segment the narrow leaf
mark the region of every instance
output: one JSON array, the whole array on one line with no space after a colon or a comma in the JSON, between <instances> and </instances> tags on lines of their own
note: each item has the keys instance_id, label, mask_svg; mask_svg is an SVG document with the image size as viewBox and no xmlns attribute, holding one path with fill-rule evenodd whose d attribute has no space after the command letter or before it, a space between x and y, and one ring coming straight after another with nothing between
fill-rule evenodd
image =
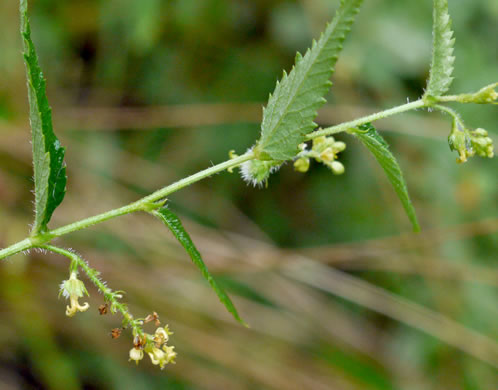
<instances>
[{"instance_id":1,"label":"narrow leaf","mask_svg":"<svg viewBox=\"0 0 498 390\"><path fill-rule=\"evenodd\" d=\"M35 219L32 230L33 234L46 230L46 226L50 220L54 211L64 198L67 180L64 159L65 150L61 145L54 133L52 123L51 111L46 94L46 83L39 65L34 45L31 39L31 32L28 17L28 11L27 0L20 0L21 28L21 34L23 39L24 59L26 68L32 138L35 192Z\"/></svg>"},{"instance_id":2,"label":"narrow leaf","mask_svg":"<svg viewBox=\"0 0 498 390\"><path fill-rule=\"evenodd\" d=\"M440 96L447 92L451 84L453 79L452 75L454 67L453 66L455 59L453 55L455 39L453 37L454 34L451 28L451 19L448 10L448 0L434 0L433 19L433 46L432 61L427 89L425 95L436 96Z\"/></svg>"},{"instance_id":3,"label":"narrow leaf","mask_svg":"<svg viewBox=\"0 0 498 390\"><path fill-rule=\"evenodd\" d=\"M413 226L414 231L420 231L420 229L414 208L409 196L406 184L402 174L401 169L397 161L390 151L389 146L372 125L369 123L359 127L359 129L350 130L370 151L381 166L386 174L401 202Z\"/></svg>"},{"instance_id":4,"label":"narrow leaf","mask_svg":"<svg viewBox=\"0 0 498 390\"><path fill-rule=\"evenodd\" d=\"M189 235L183 226L179 218L167 207L164 207L159 210L151 212L158 218L168 227L189 255L192 261L198 268L217 295L220 301L233 316L234 318L245 326L248 326L240 317L233 303L223 289L217 284L215 280L209 272L199 252L192 241Z\"/></svg>"},{"instance_id":5,"label":"narrow leaf","mask_svg":"<svg viewBox=\"0 0 498 390\"><path fill-rule=\"evenodd\" d=\"M328 25L318 41L312 43L312 48L307 51L304 57L297 53L295 66L288 75L284 72L282 80L278 82L274 93L270 96L268 104L263 113L263 119L261 129L261 137L255 149L256 155L261 159L270 159L278 161L283 161L291 159L298 153L298 145L304 141L304 136L314 130L316 125L313 121L317 115L317 110L326 102L324 97L332 84L329 80L332 74L344 41L354 21L354 17L358 13L363 0L341 0L340 6L332 22Z\"/></svg>"}]
</instances>

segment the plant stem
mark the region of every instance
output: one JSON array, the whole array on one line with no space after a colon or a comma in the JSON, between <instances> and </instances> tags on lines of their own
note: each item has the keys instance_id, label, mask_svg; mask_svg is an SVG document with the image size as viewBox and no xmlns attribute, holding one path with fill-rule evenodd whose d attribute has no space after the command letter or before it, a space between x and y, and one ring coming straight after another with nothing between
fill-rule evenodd
<instances>
[{"instance_id":1,"label":"plant stem","mask_svg":"<svg viewBox=\"0 0 498 390\"><path fill-rule=\"evenodd\" d=\"M84 270L87 275L95 285L101 292L103 295L108 294L113 291L105 285L99 278L94 277L95 271L77 254L69 250L55 246L51 245L43 245L38 248L44 249L59 254L68 258L76 263L80 267Z\"/></svg>"},{"instance_id":2,"label":"plant stem","mask_svg":"<svg viewBox=\"0 0 498 390\"><path fill-rule=\"evenodd\" d=\"M220 172L240 165L245 162L256 158L252 152L247 152L245 154L218 164L178 181L155 192L137 201L116 209L63 226L23 240L6 248L0 250L0 260L25 250L35 247L41 247L45 244L53 239L75 231L81 230L116 217L139 211L150 211L161 206L158 202L164 199L169 195L194 183ZM439 101L445 101L442 97L438 97L436 101L429 101L421 99L351 121L316 131L307 135L306 139L310 140L316 137L335 134L346 131L351 128L355 128L361 125L408 111L426 107L433 106ZM437 108L443 111L444 107L437 106Z\"/></svg>"},{"instance_id":3,"label":"plant stem","mask_svg":"<svg viewBox=\"0 0 498 390\"><path fill-rule=\"evenodd\" d=\"M27 238L19 242L1 250L0 251L0 259L2 259L6 258L15 254L29 249L33 247L33 243L32 243L31 239Z\"/></svg>"},{"instance_id":4,"label":"plant stem","mask_svg":"<svg viewBox=\"0 0 498 390\"><path fill-rule=\"evenodd\" d=\"M346 131L351 128L355 128L363 124L386 118L391 116L415 109L427 107L428 103L422 99L419 100L376 113L351 121L347 122L334 126L319 130L307 135L306 138L309 140L321 136L325 136L335 134Z\"/></svg>"},{"instance_id":5,"label":"plant stem","mask_svg":"<svg viewBox=\"0 0 498 390\"><path fill-rule=\"evenodd\" d=\"M453 102L459 102L462 96L470 96L473 94L462 94L460 95L449 95L437 97L438 102L446 102L444 103Z\"/></svg>"},{"instance_id":6,"label":"plant stem","mask_svg":"<svg viewBox=\"0 0 498 390\"><path fill-rule=\"evenodd\" d=\"M68 258L73 262L74 262L84 271L87 276L98 289L117 311L119 311L125 320L134 330L140 334L142 331L138 324L134 319L133 315L129 312L126 305L117 300L117 294L110 289L98 276L98 272L89 266L88 263L75 253L59 247L51 245L43 245L38 247L52 252L57 253Z\"/></svg>"},{"instance_id":7,"label":"plant stem","mask_svg":"<svg viewBox=\"0 0 498 390\"><path fill-rule=\"evenodd\" d=\"M54 238L59 237L75 231L81 230L114 218L139 211L149 211L161 205L156 203L169 195L194 183L220 172L230 168L236 167L247 161L256 158L251 151L242 155L211 167L176 182L153 193L137 201L116 209L66 225L32 237L23 240L4 249L0 250L0 260L25 250L35 247L40 247L49 242ZM321 136L335 134L346 131L351 128L354 128L366 123L371 122L408 111L426 107L434 105L420 98L419 100L399 106L331 127L316 131L306 136L308 140Z\"/></svg>"},{"instance_id":8,"label":"plant stem","mask_svg":"<svg viewBox=\"0 0 498 390\"><path fill-rule=\"evenodd\" d=\"M247 161L251 160L255 158L253 152L248 152L244 154L199 172L186 178L180 180L143 198L139 202L147 203L156 202L164 198L170 194L212 175L231 168L236 167Z\"/></svg>"},{"instance_id":9,"label":"plant stem","mask_svg":"<svg viewBox=\"0 0 498 390\"><path fill-rule=\"evenodd\" d=\"M254 158L253 153L249 153L208 168L186 178L182 179L139 200L133 203L80 221L52 230L48 233L53 237L59 237L72 232L80 230L116 217L132 213L138 211L146 210L151 204L165 198L168 195L214 174L239 165L244 162Z\"/></svg>"},{"instance_id":10,"label":"plant stem","mask_svg":"<svg viewBox=\"0 0 498 390\"><path fill-rule=\"evenodd\" d=\"M54 238L62 236L72 232L84 229L93 225L98 224L113 218L139 211L149 210L154 207L154 203L164 199L166 196L192 184L229 168L237 167L244 162L255 158L252 152L245 154L208 168L186 178L182 179L147 196L137 201L122 207L57 228L40 235L25 239L0 251L0 259L2 259L28 249L35 247L40 247Z\"/></svg>"},{"instance_id":11,"label":"plant stem","mask_svg":"<svg viewBox=\"0 0 498 390\"><path fill-rule=\"evenodd\" d=\"M454 110L448 107L437 104L438 105L434 105L433 107L438 110L446 113L453 117L456 120L460 122L464 122L463 121L459 114Z\"/></svg>"},{"instance_id":12,"label":"plant stem","mask_svg":"<svg viewBox=\"0 0 498 390\"><path fill-rule=\"evenodd\" d=\"M458 124L458 126L461 130L462 131L465 129L465 125L462 118L461 117L456 111L448 107L441 105L437 104L433 106L434 108L451 116L456 124Z\"/></svg>"}]
</instances>

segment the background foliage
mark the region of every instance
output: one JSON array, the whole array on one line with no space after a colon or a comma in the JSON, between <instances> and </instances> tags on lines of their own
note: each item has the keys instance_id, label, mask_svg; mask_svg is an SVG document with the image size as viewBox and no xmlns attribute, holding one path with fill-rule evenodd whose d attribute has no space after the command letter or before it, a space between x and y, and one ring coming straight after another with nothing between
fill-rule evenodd
<instances>
[{"instance_id":1,"label":"background foliage","mask_svg":"<svg viewBox=\"0 0 498 390\"><path fill-rule=\"evenodd\" d=\"M58 244L78 249L115 289L124 289L134 314L157 311L176 333L171 339L179 354L178 364L161 373L145 363L137 367L126 361L130 343L126 336L111 341L109 330L119 325L119 318L98 316L99 295L91 290L91 311L68 320L64 315L65 303L57 300L58 284L68 276L66 259L53 255L19 255L0 266L0 345L0 388L94 389L143 388L197 389L490 389L498 382L497 311L498 189L496 182L497 160L474 160L458 166L445 141L451 124L439 114L418 113L377 123L401 164L421 223L423 233L414 236L401 207L379 167L358 143L350 142L342 157L347 173L339 178L317 164L306 176L294 173L290 164L271 177L269 190L248 188L237 175L222 174L171 197L171 208L182 215L208 266L233 298L242 315L253 327L248 331L232 320L171 235L148 216L132 215L63 238ZM48 84L56 132L67 149L68 191L64 204L53 214L52 227L122 205L163 185L226 158L228 149L242 152L258 138L261 108L282 72L293 64L296 49L302 53L331 17L339 1L146 0L72 1L36 0L31 5L33 35ZM328 125L420 97L427 78L431 51L431 1L368 0L359 16L335 70L333 91L317 122ZM17 2L0 2L0 219L0 247L24 238L32 215L32 178L26 91L18 26ZM449 2L456 38L454 92L471 91L495 81L498 67L498 3L493 0ZM460 106L469 126L486 128L496 140L498 116L494 107ZM421 314L413 302L432 310ZM388 312L395 320L376 311Z\"/></svg>"}]
</instances>

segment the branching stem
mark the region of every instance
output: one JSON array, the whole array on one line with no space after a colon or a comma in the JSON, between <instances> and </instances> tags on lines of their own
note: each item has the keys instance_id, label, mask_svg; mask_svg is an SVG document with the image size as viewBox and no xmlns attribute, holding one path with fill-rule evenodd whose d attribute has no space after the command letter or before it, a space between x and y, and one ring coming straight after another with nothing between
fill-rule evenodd
<instances>
[{"instance_id":1,"label":"branching stem","mask_svg":"<svg viewBox=\"0 0 498 390\"><path fill-rule=\"evenodd\" d=\"M87 276L100 292L104 295L106 302L108 302L113 310L119 311L123 318L125 323L127 324L138 334L142 334L141 324L139 320L134 319L133 315L130 313L126 305L118 301L119 294L108 287L106 285L98 276L98 271L90 267L89 264L78 255L72 251L51 245L43 245L38 247L59 254L68 258L75 264L84 271Z\"/></svg>"},{"instance_id":2,"label":"branching stem","mask_svg":"<svg viewBox=\"0 0 498 390\"><path fill-rule=\"evenodd\" d=\"M425 100L419 98L419 100L402 105L383 111L376 113L351 121L342 123L338 125L319 130L307 135L308 140L321 136L326 136L335 134L346 131L351 128L355 128L366 123L372 122L405 112L426 107L429 105Z\"/></svg>"},{"instance_id":3,"label":"branching stem","mask_svg":"<svg viewBox=\"0 0 498 390\"><path fill-rule=\"evenodd\" d=\"M55 251L55 247L45 245L53 239L106 221L118 217L140 211L151 211L163 205L167 196L190 185L222 171L239 166L245 162L256 158L251 151L242 155L213 166L180 180L128 205L91 217L27 238L0 251L0 260L29 249L36 247L49 249ZM379 112L310 133L306 137L307 141L322 136L337 134L367 123L372 122L409 111L424 108L432 107L450 114L455 117L456 112L444 106L438 105L438 103L459 101L460 95L449 96L433 97L424 98Z\"/></svg>"},{"instance_id":4,"label":"branching stem","mask_svg":"<svg viewBox=\"0 0 498 390\"><path fill-rule=\"evenodd\" d=\"M41 247L48 242L55 238L98 224L116 217L125 215L139 211L148 211L161 206L166 196L203 179L230 168L235 168L244 162L255 158L251 152L245 154L213 166L176 182L153 193L137 201L117 209L111 210L107 212L78 221L23 240L4 249L0 250L0 260L5 258L34 247Z\"/></svg>"}]
</instances>

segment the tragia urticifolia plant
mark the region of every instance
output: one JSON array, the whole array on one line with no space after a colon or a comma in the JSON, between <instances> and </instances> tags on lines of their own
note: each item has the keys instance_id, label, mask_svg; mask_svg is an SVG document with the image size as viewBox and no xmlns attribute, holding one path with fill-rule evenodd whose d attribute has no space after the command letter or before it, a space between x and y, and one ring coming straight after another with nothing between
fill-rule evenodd
<instances>
[{"instance_id":1,"label":"tragia urticifolia plant","mask_svg":"<svg viewBox=\"0 0 498 390\"><path fill-rule=\"evenodd\" d=\"M34 173L35 217L27 238L0 251L0 260L20 252L36 249L59 254L70 260L69 277L61 283L60 293L70 301L65 314L70 317L87 310L90 304L79 302L88 292L78 275L81 270L103 295L104 303L98 308L101 313L121 313L123 326L113 329L113 337L119 337L121 329L130 328L132 333L132 346L128 358L138 363L147 352L153 364L162 368L175 361L174 347L168 344L171 333L167 325L161 327L158 314L154 312L142 318L134 317L122 301L123 291L110 289L95 270L74 251L51 244L54 239L114 218L136 212L146 212L162 221L179 241L226 308L236 320L245 325L229 297L210 274L199 253L178 217L168 207L168 195L219 172L239 168L245 181L256 186L267 185L270 175L286 162L293 162L296 172L307 172L312 160L325 165L336 175L343 174L346 168L338 159L338 154L346 148L346 143L334 140L334 135L343 132L349 134L365 145L384 170L402 204L415 231L419 230L416 214L408 194L407 187L399 166L388 145L371 123L377 120L412 110L424 109L446 113L453 120L448 140L450 148L458 153L457 162L464 163L472 156L493 157L493 144L484 128L469 129L457 112L445 104L451 102L485 104L498 104L498 83L491 84L473 93L447 95L452 81L454 40L447 0L434 0L433 17L433 49L429 80L424 93L418 100L331 127L318 129L314 121L318 110L325 102L324 97L331 87L330 78L346 37L364 0L342 0L333 20L305 54L297 53L294 68L288 73L284 72L263 112L260 137L248 151L239 155L230 150L228 160L180 180L128 205L54 229L48 227L53 212L63 201L66 190L65 150L53 131L50 106L46 94L45 83L32 39L28 17L27 0L20 0L21 32L23 42L29 101ZM143 326L152 321L157 329L151 334L145 332Z\"/></svg>"}]
</instances>

